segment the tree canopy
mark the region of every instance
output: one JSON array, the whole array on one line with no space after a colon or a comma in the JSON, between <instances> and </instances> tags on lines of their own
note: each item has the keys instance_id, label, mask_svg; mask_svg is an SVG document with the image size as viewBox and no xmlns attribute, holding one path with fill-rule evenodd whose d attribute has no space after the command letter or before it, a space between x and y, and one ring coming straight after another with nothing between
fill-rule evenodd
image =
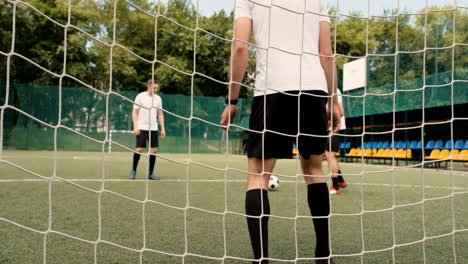
<instances>
[{"instance_id":1,"label":"tree canopy","mask_svg":"<svg viewBox=\"0 0 468 264\"><path fill-rule=\"evenodd\" d=\"M0 0L0 51L7 53L11 51L12 38L14 37L14 51L45 69L58 75L64 73L79 79L82 83L71 78L64 78L64 84L68 87L82 87L83 83L104 91L111 89L119 91L144 89L146 82L153 74L160 83L162 93L207 96L222 96L226 94L232 33L233 14L220 11L208 17L199 15L190 0L169 0L158 5L149 0L116 1L110 0L72 0L69 8L67 0L25 0L16 4ZM334 39L339 67L351 60L350 56L360 56L369 55L369 87L378 87L394 83L396 69L398 80L412 80L427 75L452 71L452 51L455 55L455 70L466 69L468 64L468 51L464 45L454 45L468 42L468 15L464 10L451 7L430 7L434 12L395 16L395 11L386 11L386 17L365 18L359 13L334 18L332 32L336 32ZM18 56L13 56L11 60L10 78L15 82L45 85L58 85L57 78ZM245 78L251 85L254 74L255 59L252 53L249 66L250 77ZM5 79L6 57L0 55L0 79ZM334 15L335 9L331 9L329 14ZM393 56L398 50L398 60ZM434 51L434 47L445 47ZM15 10L13 31L13 14ZM250 92L244 89L243 94Z\"/></svg>"}]
</instances>

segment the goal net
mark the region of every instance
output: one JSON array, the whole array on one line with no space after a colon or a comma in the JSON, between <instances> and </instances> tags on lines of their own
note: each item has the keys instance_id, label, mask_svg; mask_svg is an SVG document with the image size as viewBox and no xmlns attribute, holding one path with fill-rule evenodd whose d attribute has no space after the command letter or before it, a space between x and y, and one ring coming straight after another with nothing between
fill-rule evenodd
<instances>
[{"instance_id":1,"label":"goal net","mask_svg":"<svg viewBox=\"0 0 468 264\"><path fill-rule=\"evenodd\" d=\"M244 201L247 174L245 152L251 103L255 88L255 43L249 43L249 66L242 87L238 115L229 125L232 133L225 133L219 121L230 82L228 77L231 46L233 42L233 14L229 11L208 12L223 0L169 0L165 1L135 0L0 0L0 211L0 263L251 263L253 259L245 218ZM334 0L328 2L332 31L332 40L347 128L336 134L342 138L338 154L342 173L349 185L340 195L331 196L330 233L331 257L339 263L468 263L468 175L466 171L468 156L468 1L361 0L352 5ZM279 188L270 194L270 263L309 263L314 261L315 238L298 156L292 159L278 161L274 174L279 178ZM144 151L136 180L129 179L135 143L131 113L136 95L145 90L147 79L159 80L167 137L159 140L155 173L162 179L158 182L147 180L150 151ZM281 1L250 1L270 9L281 7ZM225 0L227 9L235 8L235 0ZM308 13L293 13L301 19ZM326 177L331 176L324 161ZM291 154L298 153L292 144Z\"/></svg>"}]
</instances>

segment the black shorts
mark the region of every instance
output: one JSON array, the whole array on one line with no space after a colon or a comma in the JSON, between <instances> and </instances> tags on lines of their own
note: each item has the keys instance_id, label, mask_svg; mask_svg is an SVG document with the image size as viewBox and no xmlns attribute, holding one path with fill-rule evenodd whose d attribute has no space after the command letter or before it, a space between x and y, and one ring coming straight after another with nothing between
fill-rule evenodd
<instances>
[{"instance_id":1,"label":"black shorts","mask_svg":"<svg viewBox=\"0 0 468 264\"><path fill-rule=\"evenodd\" d=\"M253 100L252 108L249 125L250 129L257 132L250 131L247 146L247 154L249 158L267 159L272 158L281 159L292 158L292 145L297 142L299 152L303 158L308 159L310 155L320 155L325 153L327 137L319 137L327 135L326 105L327 101L327 97L318 97L315 95L326 96L327 93L320 91L303 91L300 97L300 110L298 107L298 91L288 91L288 94L277 93L264 96L256 96ZM299 130L301 134L297 139L298 131L298 116L300 119L300 125ZM266 116L264 121L264 104L266 100ZM265 122L267 131L262 134ZM277 133L286 134L281 135Z\"/></svg>"},{"instance_id":2,"label":"black shorts","mask_svg":"<svg viewBox=\"0 0 468 264\"><path fill-rule=\"evenodd\" d=\"M326 151L328 151L339 152L340 148L340 145L344 137L343 136L335 135L331 137L331 149L330 149L329 144L330 142L328 138L327 140ZM338 134L344 134L346 130L344 129L338 131Z\"/></svg>"},{"instance_id":3,"label":"black shorts","mask_svg":"<svg viewBox=\"0 0 468 264\"><path fill-rule=\"evenodd\" d=\"M329 143L330 143L330 139L327 138L327 140L326 151L339 152L340 148L340 144L342 139L342 137L337 135L335 135L331 137L331 150Z\"/></svg>"},{"instance_id":4,"label":"black shorts","mask_svg":"<svg viewBox=\"0 0 468 264\"><path fill-rule=\"evenodd\" d=\"M136 137L136 147L139 148L146 148L147 146L147 142L149 139L150 133L151 135L151 148L155 148L158 147L158 131L152 131L144 130L140 130L140 134L137 136Z\"/></svg>"}]
</instances>

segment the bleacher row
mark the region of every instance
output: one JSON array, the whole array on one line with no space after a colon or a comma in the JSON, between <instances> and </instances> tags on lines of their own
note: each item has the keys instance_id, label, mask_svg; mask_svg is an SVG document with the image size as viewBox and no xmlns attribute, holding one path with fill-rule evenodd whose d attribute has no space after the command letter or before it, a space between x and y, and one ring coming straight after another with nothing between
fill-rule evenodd
<instances>
[{"instance_id":1,"label":"bleacher row","mask_svg":"<svg viewBox=\"0 0 468 264\"><path fill-rule=\"evenodd\" d=\"M351 142L342 142L339 148L347 154L343 155L352 159L357 158L392 159L412 159L416 158L414 154L419 152L418 159L424 158L426 160L445 160L464 161L468 161L468 140L456 140L452 150L452 141L449 140L445 142L441 140L429 140L424 149L430 151L430 155L426 156L422 150L422 141L403 141L391 142L387 141L371 142L365 142L360 146L351 149ZM346 153L349 148L350 150Z\"/></svg>"}]
</instances>

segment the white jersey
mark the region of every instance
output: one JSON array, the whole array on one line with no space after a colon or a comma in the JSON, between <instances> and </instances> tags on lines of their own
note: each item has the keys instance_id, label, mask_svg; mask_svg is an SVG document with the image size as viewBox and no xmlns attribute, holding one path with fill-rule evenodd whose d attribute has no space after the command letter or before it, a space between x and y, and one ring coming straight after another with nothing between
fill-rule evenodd
<instances>
[{"instance_id":1,"label":"white jersey","mask_svg":"<svg viewBox=\"0 0 468 264\"><path fill-rule=\"evenodd\" d=\"M235 19L246 17L253 20L253 30L256 46L256 71L255 96L275 93L279 91L304 90L318 90L328 93L326 78L320 62L319 49L320 22L330 22L327 6L325 0L236 0Z\"/></svg>"},{"instance_id":2,"label":"white jersey","mask_svg":"<svg viewBox=\"0 0 468 264\"><path fill-rule=\"evenodd\" d=\"M146 92L141 92L143 93L138 94L135 99L135 103L133 109L139 110L138 117L138 128L141 130L146 130L157 131L158 129L157 116L158 110L162 110L162 100L160 96L155 94L151 96Z\"/></svg>"}]
</instances>

